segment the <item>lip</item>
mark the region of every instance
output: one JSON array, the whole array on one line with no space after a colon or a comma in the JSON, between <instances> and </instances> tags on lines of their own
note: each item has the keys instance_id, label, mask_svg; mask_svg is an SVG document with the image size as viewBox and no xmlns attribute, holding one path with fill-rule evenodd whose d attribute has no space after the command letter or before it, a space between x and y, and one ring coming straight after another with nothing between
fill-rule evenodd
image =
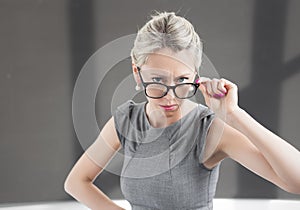
<instances>
[{"instance_id":1,"label":"lip","mask_svg":"<svg viewBox=\"0 0 300 210\"><path fill-rule=\"evenodd\" d=\"M173 110L175 109L177 105L161 105L159 106L168 111Z\"/></svg>"}]
</instances>

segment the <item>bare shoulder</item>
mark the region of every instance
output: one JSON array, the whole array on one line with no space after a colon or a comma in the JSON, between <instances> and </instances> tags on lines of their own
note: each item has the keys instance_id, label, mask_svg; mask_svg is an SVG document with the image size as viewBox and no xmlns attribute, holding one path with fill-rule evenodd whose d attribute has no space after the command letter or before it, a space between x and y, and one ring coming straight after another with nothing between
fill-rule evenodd
<instances>
[{"instance_id":1,"label":"bare shoulder","mask_svg":"<svg viewBox=\"0 0 300 210\"><path fill-rule=\"evenodd\" d=\"M82 155L73 167L66 180L75 180L88 181L93 181L102 171L121 147L120 141L117 135L114 123L114 119L112 116L107 122L96 139L87 149Z\"/></svg>"},{"instance_id":2,"label":"bare shoulder","mask_svg":"<svg viewBox=\"0 0 300 210\"><path fill-rule=\"evenodd\" d=\"M121 145L115 128L114 119L115 118L111 117L104 126L101 131L99 135L92 145L86 150L87 155L97 164L102 168L107 164L109 160L108 158L111 158L121 147Z\"/></svg>"},{"instance_id":3,"label":"bare shoulder","mask_svg":"<svg viewBox=\"0 0 300 210\"><path fill-rule=\"evenodd\" d=\"M107 122L101 131L100 134L105 141L106 142L107 142L109 146L110 146L115 150L121 149L120 148L121 144L120 143L116 130L114 119L114 117L111 117Z\"/></svg>"},{"instance_id":4,"label":"bare shoulder","mask_svg":"<svg viewBox=\"0 0 300 210\"><path fill-rule=\"evenodd\" d=\"M228 156L223 152L222 147L222 138L224 138L224 134L228 128L228 125L218 117L215 117L212 122L209 128L206 139L206 144L204 152L203 163L207 168L212 168L225 158Z\"/></svg>"}]
</instances>

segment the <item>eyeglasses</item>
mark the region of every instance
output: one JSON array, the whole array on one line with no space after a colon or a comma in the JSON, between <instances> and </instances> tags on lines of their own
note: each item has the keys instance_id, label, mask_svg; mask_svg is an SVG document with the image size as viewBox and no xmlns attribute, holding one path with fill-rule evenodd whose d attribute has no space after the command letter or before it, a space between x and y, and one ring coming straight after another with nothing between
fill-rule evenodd
<instances>
[{"instance_id":1,"label":"eyeglasses","mask_svg":"<svg viewBox=\"0 0 300 210\"><path fill-rule=\"evenodd\" d=\"M140 67L137 67L140 78L144 87L145 95L151 98L157 99L163 97L167 94L170 89L172 89L174 94L177 98L184 99L189 98L195 95L198 88L200 84L194 83L183 83L172 86L169 86L162 83L154 82L144 82L140 72Z\"/></svg>"}]
</instances>

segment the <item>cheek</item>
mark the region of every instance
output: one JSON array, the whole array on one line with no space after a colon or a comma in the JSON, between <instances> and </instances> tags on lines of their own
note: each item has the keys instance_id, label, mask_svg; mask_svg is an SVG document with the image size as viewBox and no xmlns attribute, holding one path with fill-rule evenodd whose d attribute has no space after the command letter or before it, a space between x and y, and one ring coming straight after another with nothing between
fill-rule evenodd
<instances>
[{"instance_id":1,"label":"cheek","mask_svg":"<svg viewBox=\"0 0 300 210\"><path fill-rule=\"evenodd\" d=\"M161 105L162 104L166 104L166 99L162 98L158 99L154 99L147 97L146 97L150 105L151 104L155 106ZM173 102L175 101L175 103L179 105L179 106L183 103L185 99L181 99L175 98Z\"/></svg>"},{"instance_id":2,"label":"cheek","mask_svg":"<svg viewBox=\"0 0 300 210\"><path fill-rule=\"evenodd\" d=\"M162 100L163 101L160 97L160 99L155 99L147 97L147 99L149 103L154 105L161 104Z\"/></svg>"},{"instance_id":3,"label":"cheek","mask_svg":"<svg viewBox=\"0 0 300 210\"><path fill-rule=\"evenodd\" d=\"M181 105L184 101L184 99L177 99L176 102L177 100L177 104Z\"/></svg>"}]
</instances>

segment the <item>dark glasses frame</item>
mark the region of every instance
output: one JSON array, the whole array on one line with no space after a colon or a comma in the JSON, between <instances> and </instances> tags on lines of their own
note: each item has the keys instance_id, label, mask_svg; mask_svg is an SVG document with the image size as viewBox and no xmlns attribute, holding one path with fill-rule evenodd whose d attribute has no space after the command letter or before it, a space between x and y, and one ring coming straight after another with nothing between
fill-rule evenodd
<instances>
[{"instance_id":1,"label":"dark glasses frame","mask_svg":"<svg viewBox=\"0 0 300 210\"><path fill-rule=\"evenodd\" d=\"M198 87L201 85L197 83L183 83L172 86L169 86L161 83L155 82L145 82L142 77L141 72L140 74L141 69L138 65L137 67L138 71L142 84L144 88L145 95L150 98L157 99L162 98L167 95L171 88L174 94L177 98L184 99L193 97L196 94ZM167 89L165 93L165 94L160 97L156 97L150 96L147 94L146 87L151 84L155 84L165 86ZM177 86L188 85L193 85L195 88L194 92L191 96L187 97L179 97L176 93L175 88L179 87ZM195 81L197 81L197 77L196 75Z\"/></svg>"}]
</instances>

